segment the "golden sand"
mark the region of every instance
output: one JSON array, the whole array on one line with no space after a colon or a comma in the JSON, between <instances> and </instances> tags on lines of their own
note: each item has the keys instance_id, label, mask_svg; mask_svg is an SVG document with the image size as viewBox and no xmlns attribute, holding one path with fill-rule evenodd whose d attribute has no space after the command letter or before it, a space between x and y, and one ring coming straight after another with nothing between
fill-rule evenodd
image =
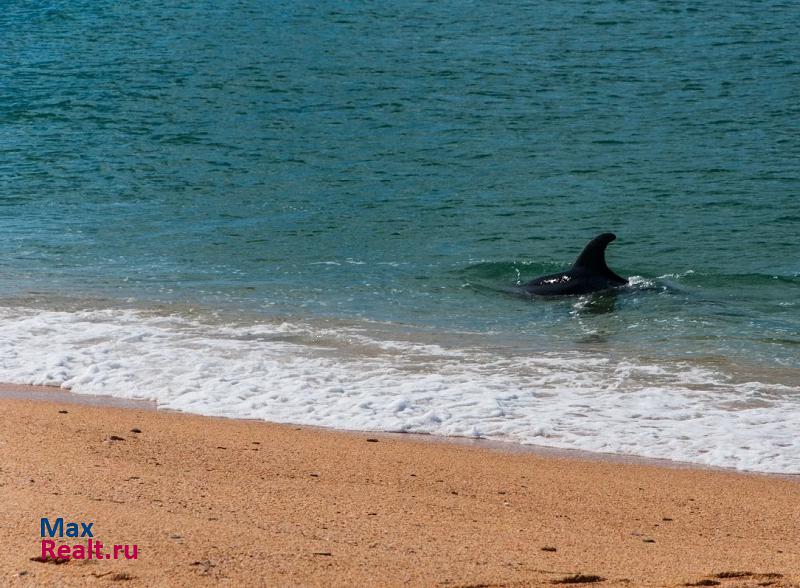
<instances>
[{"instance_id":1,"label":"golden sand","mask_svg":"<svg viewBox=\"0 0 800 588\"><path fill-rule=\"evenodd\" d=\"M590 586L798 586L800 581L800 483L778 477L537 455L383 435L340 432L146 410L0 397L0 526L0 584L4 586L440 586L444 587L585 585ZM105 544L138 545L138 559L34 561L41 551L40 519L92 522L93 536ZM58 541L72 545L86 540L66 538Z\"/></svg>"}]
</instances>

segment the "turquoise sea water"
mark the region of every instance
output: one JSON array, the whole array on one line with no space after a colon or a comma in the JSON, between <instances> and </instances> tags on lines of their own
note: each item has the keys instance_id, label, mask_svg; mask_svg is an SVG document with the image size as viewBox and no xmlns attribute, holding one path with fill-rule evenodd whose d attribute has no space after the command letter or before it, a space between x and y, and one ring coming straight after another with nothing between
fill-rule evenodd
<instances>
[{"instance_id":1,"label":"turquoise sea water","mask_svg":"<svg viewBox=\"0 0 800 588\"><path fill-rule=\"evenodd\" d=\"M391 336L507 358L549 353L593 354L655 369L674 362L715 373L714 385L700 374L689 388L701 396L707 387L758 384L746 403L760 406L779 396L782 412L800 410L800 9L793 2L402 2L117 2L111 1L10 2L0 15L3 37L0 94L0 293L5 307L48 310L155 308L187 314L203 308L205 322L236 324L330 321L374 338ZM560 300L527 300L507 293L518 282L567 267L590 237L607 230L619 235L608 251L609 266L635 283L615 296ZM7 359L3 375L59 383L30 365L23 370ZM328 344L349 357L359 354L349 339ZM631 384L632 391L654 386L652 372ZM613 386L598 376L597 394L613 394ZM492 359L479 372L503 371ZM319 333L299 343L319 345Z\"/></svg>"}]
</instances>

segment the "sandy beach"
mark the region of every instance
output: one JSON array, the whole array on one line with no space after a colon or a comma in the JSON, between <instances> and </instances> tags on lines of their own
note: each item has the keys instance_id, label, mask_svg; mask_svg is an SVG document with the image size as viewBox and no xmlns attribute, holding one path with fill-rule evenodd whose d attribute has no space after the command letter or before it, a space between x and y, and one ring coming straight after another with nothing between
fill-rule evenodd
<instances>
[{"instance_id":1,"label":"sandy beach","mask_svg":"<svg viewBox=\"0 0 800 588\"><path fill-rule=\"evenodd\" d=\"M563 584L609 586L797 586L800 579L800 482L778 477L559 457L367 433L350 433L138 409L44 400L47 390L6 386L23 393L0 399L4 425L0 433L0 520L3 529L0 553L0 583L5 586L215 586L538 586ZM137 559L41 561L40 518L92 523L93 538L106 544L137 545ZM86 540L65 538L58 542L75 545Z\"/></svg>"}]
</instances>

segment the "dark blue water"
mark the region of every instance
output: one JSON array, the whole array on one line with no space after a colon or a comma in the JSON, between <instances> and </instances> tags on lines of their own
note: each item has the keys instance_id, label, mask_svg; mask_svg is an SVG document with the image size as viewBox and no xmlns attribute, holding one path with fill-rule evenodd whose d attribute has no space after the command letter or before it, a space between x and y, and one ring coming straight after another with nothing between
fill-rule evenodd
<instances>
[{"instance_id":1,"label":"dark blue water","mask_svg":"<svg viewBox=\"0 0 800 588\"><path fill-rule=\"evenodd\" d=\"M591 351L694 360L765 382L796 383L800 361L800 8L794 2L403 2L118 2L114 1L8 2L0 15L4 59L0 63L0 290L8 303L47 304L59 296L95 304L177 304L224 310L234 316L388 322L407 332L477 333L486 349ZM633 287L600 300L530 301L506 293L518 283L568 266L589 238L607 230L619 235L607 253L612 269L635 278Z\"/></svg>"}]
</instances>

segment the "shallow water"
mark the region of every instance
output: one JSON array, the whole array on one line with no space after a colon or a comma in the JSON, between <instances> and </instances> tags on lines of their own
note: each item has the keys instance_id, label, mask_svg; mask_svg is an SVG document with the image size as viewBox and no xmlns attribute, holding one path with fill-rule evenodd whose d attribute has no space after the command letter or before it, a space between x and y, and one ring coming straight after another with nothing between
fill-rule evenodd
<instances>
[{"instance_id":1,"label":"shallow water","mask_svg":"<svg viewBox=\"0 0 800 588\"><path fill-rule=\"evenodd\" d=\"M116 3L68 1L11 5L0 16L6 42L1 85L0 285L3 350L0 379L68 385L79 391L148 397L182 410L334 426L468 435L677 459L767 471L800 471L800 445L791 429L800 417L800 131L800 8L781 2L634 3L626 2L491 3L290 3L272 2ZM631 286L611 296L532 301L509 293L518 283L568 266L588 239L605 230L619 235L607 253L612 269L633 278Z\"/></svg>"}]
</instances>

